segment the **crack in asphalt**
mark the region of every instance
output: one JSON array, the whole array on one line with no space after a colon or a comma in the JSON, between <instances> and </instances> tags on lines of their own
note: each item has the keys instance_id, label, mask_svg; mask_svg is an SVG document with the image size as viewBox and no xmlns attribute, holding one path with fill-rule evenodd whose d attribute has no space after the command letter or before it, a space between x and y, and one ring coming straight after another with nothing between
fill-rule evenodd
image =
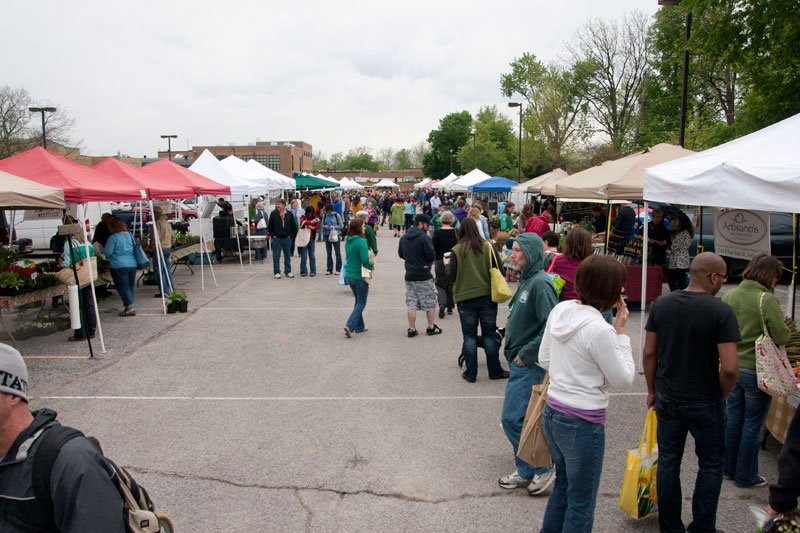
<instances>
[{"instance_id":1,"label":"crack in asphalt","mask_svg":"<svg viewBox=\"0 0 800 533\"><path fill-rule=\"evenodd\" d=\"M94 375L104 370L114 366L125 360L134 354L139 350L146 347L158 338L174 329L190 318L194 316L198 310L208 306L227 294L231 290L236 288L247 281L257 273L250 273L228 290L214 297L204 304L191 310L181 319L163 329L158 331L143 341L124 352L117 358L93 369L70 380L62 383L56 389L38 394L37 397L58 395L58 393L77 381L84 378Z\"/></svg>"},{"instance_id":2,"label":"crack in asphalt","mask_svg":"<svg viewBox=\"0 0 800 533\"><path fill-rule=\"evenodd\" d=\"M313 512L309 506L304 502L300 493L300 489L295 489L294 494L301 506L304 510L306 514L306 524L305 531L309 533L312 529L313 519Z\"/></svg>"},{"instance_id":3,"label":"crack in asphalt","mask_svg":"<svg viewBox=\"0 0 800 533\"><path fill-rule=\"evenodd\" d=\"M393 492L378 492L370 489L358 490L346 490L329 488L322 486L276 485L268 485L257 483L245 483L216 477L165 471L125 465L124 469L139 474L154 475L176 479L198 481L205 481L218 483L238 488L251 488L265 490L283 490L294 491L297 497L299 491L305 491L334 494L338 495L341 501L346 496L354 496L365 495L402 501L412 503L440 504L455 502L463 500L493 498L506 495L506 492L496 492L485 494L479 494L463 493L457 497L447 498L425 498ZM312 512L301 500L301 504L308 514Z\"/></svg>"}]
</instances>

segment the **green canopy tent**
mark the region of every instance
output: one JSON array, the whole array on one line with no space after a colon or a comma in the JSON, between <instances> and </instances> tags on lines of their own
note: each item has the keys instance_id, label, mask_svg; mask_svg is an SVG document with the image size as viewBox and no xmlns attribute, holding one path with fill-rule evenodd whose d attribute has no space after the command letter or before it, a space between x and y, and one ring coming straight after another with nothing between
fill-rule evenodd
<instances>
[{"instance_id":1,"label":"green canopy tent","mask_svg":"<svg viewBox=\"0 0 800 533\"><path fill-rule=\"evenodd\" d=\"M316 177L305 175L299 175L293 178L296 183L296 189L300 190L303 189L307 190L312 189L327 189L334 188L331 182Z\"/></svg>"}]
</instances>

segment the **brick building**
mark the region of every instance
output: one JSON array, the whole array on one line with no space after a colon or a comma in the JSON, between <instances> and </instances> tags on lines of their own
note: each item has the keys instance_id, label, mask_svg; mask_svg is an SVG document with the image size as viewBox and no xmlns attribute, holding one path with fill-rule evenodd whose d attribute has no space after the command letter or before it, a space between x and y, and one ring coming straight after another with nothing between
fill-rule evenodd
<instances>
[{"instance_id":1,"label":"brick building","mask_svg":"<svg viewBox=\"0 0 800 533\"><path fill-rule=\"evenodd\" d=\"M290 178L295 173L310 173L313 165L312 146L304 141L259 141L247 145L209 146L193 146L191 150L172 150L173 161L176 156L183 156L192 161L207 149L220 160L233 155L245 161L252 159ZM158 158L168 158L168 151L158 151Z\"/></svg>"}]
</instances>

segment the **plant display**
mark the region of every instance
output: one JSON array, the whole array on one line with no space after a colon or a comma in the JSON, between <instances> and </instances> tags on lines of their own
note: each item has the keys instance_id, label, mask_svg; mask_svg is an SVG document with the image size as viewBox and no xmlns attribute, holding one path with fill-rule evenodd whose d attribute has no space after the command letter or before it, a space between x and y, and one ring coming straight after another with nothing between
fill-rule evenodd
<instances>
[{"instance_id":1,"label":"plant display","mask_svg":"<svg viewBox=\"0 0 800 533\"><path fill-rule=\"evenodd\" d=\"M2 246L4 247L0 247L0 270L5 270L12 264L20 260L20 255L16 246L8 247Z\"/></svg>"},{"instance_id":2,"label":"plant display","mask_svg":"<svg viewBox=\"0 0 800 533\"><path fill-rule=\"evenodd\" d=\"M194 244L200 242L200 236L192 236L182 232L174 230L174 234L176 239L177 246L181 246L190 244Z\"/></svg>"},{"instance_id":3,"label":"plant display","mask_svg":"<svg viewBox=\"0 0 800 533\"><path fill-rule=\"evenodd\" d=\"M20 289L25 283L24 281L17 272L9 271L0 272L0 288Z\"/></svg>"},{"instance_id":4,"label":"plant display","mask_svg":"<svg viewBox=\"0 0 800 533\"><path fill-rule=\"evenodd\" d=\"M189 302L185 292L181 291L172 291L166 295L166 302L169 304L175 302Z\"/></svg>"}]
</instances>

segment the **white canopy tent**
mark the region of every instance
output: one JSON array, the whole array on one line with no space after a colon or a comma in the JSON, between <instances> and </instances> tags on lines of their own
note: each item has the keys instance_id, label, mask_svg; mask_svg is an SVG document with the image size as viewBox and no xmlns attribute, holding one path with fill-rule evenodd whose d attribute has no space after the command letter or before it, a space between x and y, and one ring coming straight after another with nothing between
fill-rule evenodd
<instances>
[{"instance_id":1,"label":"white canopy tent","mask_svg":"<svg viewBox=\"0 0 800 533\"><path fill-rule=\"evenodd\" d=\"M399 188L399 185L396 183L387 178L383 178L372 187L375 188Z\"/></svg>"},{"instance_id":2,"label":"white canopy tent","mask_svg":"<svg viewBox=\"0 0 800 533\"><path fill-rule=\"evenodd\" d=\"M476 168L471 171L460 178L456 179L445 187L448 192L467 192L469 187L491 178L491 176Z\"/></svg>"},{"instance_id":3,"label":"white canopy tent","mask_svg":"<svg viewBox=\"0 0 800 533\"><path fill-rule=\"evenodd\" d=\"M796 213L800 204L800 151L798 143L800 136L800 113L761 130L693 155L648 168L644 172L644 199L649 201L668 202L683 204Z\"/></svg>"},{"instance_id":4,"label":"white canopy tent","mask_svg":"<svg viewBox=\"0 0 800 533\"><path fill-rule=\"evenodd\" d=\"M205 177L222 184L230 187L232 195L241 196L259 194L266 192L266 187L263 180L259 181L251 180L245 177L234 168L228 170L207 148L188 169L191 170Z\"/></svg>"},{"instance_id":5,"label":"white canopy tent","mask_svg":"<svg viewBox=\"0 0 800 533\"><path fill-rule=\"evenodd\" d=\"M416 189L421 189L427 186L432 181L430 178L426 178L414 185L415 190Z\"/></svg>"},{"instance_id":6,"label":"white canopy tent","mask_svg":"<svg viewBox=\"0 0 800 533\"><path fill-rule=\"evenodd\" d=\"M259 175L266 178L270 190L295 189L295 181L267 167L252 158L246 164Z\"/></svg>"},{"instance_id":7,"label":"white canopy tent","mask_svg":"<svg viewBox=\"0 0 800 533\"><path fill-rule=\"evenodd\" d=\"M448 185L458 179L458 176L452 173L451 172L448 176L441 180L431 186L431 188L436 189L444 189Z\"/></svg>"},{"instance_id":8,"label":"white canopy tent","mask_svg":"<svg viewBox=\"0 0 800 533\"><path fill-rule=\"evenodd\" d=\"M341 188L346 190L357 189L364 189L364 186L359 184L353 180L344 176L340 181L339 184Z\"/></svg>"},{"instance_id":9,"label":"white canopy tent","mask_svg":"<svg viewBox=\"0 0 800 533\"><path fill-rule=\"evenodd\" d=\"M321 174L316 175L312 174L308 174L310 175L317 178L330 182L333 186L337 187L340 186L340 182L337 180L331 177L327 177Z\"/></svg>"},{"instance_id":10,"label":"white canopy tent","mask_svg":"<svg viewBox=\"0 0 800 533\"><path fill-rule=\"evenodd\" d=\"M730 208L796 213L800 210L800 152L797 148L797 140L800 136L800 113L758 131L707 150L673 161L645 169L643 198L647 207L649 201ZM796 274L792 273L790 310L794 317ZM642 284L647 283L645 271ZM796 249L793 268L796 269Z\"/></svg>"},{"instance_id":11,"label":"white canopy tent","mask_svg":"<svg viewBox=\"0 0 800 533\"><path fill-rule=\"evenodd\" d=\"M258 174L253 168L249 166L242 160L235 156L228 156L220 162L221 166L230 174L247 183L257 184L257 189L252 192L246 194L266 194L271 187L269 179L266 177Z\"/></svg>"}]
</instances>

